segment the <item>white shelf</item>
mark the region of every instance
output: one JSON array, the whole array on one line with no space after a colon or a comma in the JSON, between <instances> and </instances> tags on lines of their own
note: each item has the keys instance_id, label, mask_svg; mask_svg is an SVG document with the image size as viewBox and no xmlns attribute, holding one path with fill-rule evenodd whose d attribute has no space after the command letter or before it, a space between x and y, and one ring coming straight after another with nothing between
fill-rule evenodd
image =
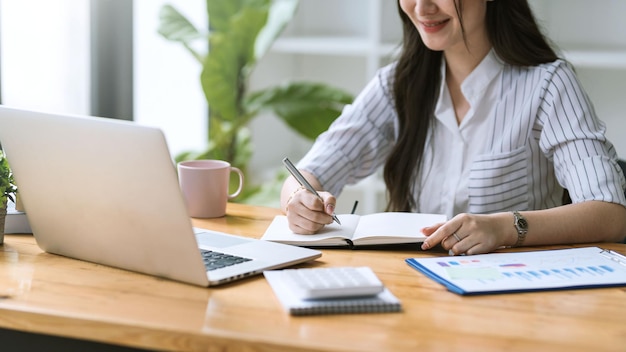
<instances>
[{"instance_id":1,"label":"white shelf","mask_svg":"<svg viewBox=\"0 0 626 352\"><path fill-rule=\"evenodd\" d=\"M280 38L272 45L272 51L293 54L320 55L351 56L362 56L373 55L382 57L390 55L398 46L390 43L372 43L368 38L352 37L342 37L308 36L306 37L286 37Z\"/></svg>"}]
</instances>

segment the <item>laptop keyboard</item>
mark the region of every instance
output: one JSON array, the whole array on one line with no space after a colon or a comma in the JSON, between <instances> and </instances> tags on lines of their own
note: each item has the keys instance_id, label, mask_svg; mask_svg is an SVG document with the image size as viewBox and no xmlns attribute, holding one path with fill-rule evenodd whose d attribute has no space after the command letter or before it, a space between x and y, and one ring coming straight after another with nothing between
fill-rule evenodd
<instances>
[{"instance_id":1,"label":"laptop keyboard","mask_svg":"<svg viewBox=\"0 0 626 352\"><path fill-rule=\"evenodd\" d=\"M201 254L207 271L215 270L221 268L249 261L251 261L251 259L223 253L208 250L200 249Z\"/></svg>"}]
</instances>

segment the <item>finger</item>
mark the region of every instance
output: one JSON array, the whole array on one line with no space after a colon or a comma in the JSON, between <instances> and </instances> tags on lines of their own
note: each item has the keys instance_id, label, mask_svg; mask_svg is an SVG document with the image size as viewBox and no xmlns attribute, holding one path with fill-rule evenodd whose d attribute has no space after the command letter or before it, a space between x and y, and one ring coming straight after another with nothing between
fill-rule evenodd
<instances>
[{"instance_id":1,"label":"finger","mask_svg":"<svg viewBox=\"0 0 626 352\"><path fill-rule=\"evenodd\" d=\"M317 232L327 224L331 222L331 217L323 212L314 211L302 206L291 209L287 215L289 226L294 233L301 234L312 234Z\"/></svg>"},{"instance_id":2,"label":"finger","mask_svg":"<svg viewBox=\"0 0 626 352\"><path fill-rule=\"evenodd\" d=\"M299 222L289 222L289 226L290 230L297 234L308 235L315 234L325 226L324 224L319 224L307 220Z\"/></svg>"},{"instance_id":3,"label":"finger","mask_svg":"<svg viewBox=\"0 0 626 352\"><path fill-rule=\"evenodd\" d=\"M456 233L452 233L452 234L444 239L441 243L442 249L443 247L446 251L447 249L451 255L458 254L460 254L453 251L453 248L461 248L456 245L459 243L463 240L462 236L461 236Z\"/></svg>"},{"instance_id":4,"label":"finger","mask_svg":"<svg viewBox=\"0 0 626 352\"><path fill-rule=\"evenodd\" d=\"M470 255L480 254L487 253L491 251L490 247L488 246L484 243L478 242L480 243L473 244L467 248L464 252L465 254Z\"/></svg>"},{"instance_id":5,"label":"finger","mask_svg":"<svg viewBox=\"0 0 626 352\"><path fill-rule=\"evenodd\" d=\"M492 236L472 236L472 238L465 241L464 246L464 250L466 254L471 255L478 254L489 253L495 250L499 247L498 243L494 240Z\"/></svg>"},{"instance_id":6,"label":"finger","mask_svg":"<svg viewBox=\"0 0 626 352\"><path fill-rule=\"evenodd\" d=\"M455 244L453 243L458 241L451 235L459 229L454 227L453 227L449 221L441 226L429 236L427 238L422 244L421 249L426 250L432 248L441 243L444 249L449 249Z\"/></svg>"},{"instance_id":7,"label":"finger","mask_svg":"<svg viewBox=\"0 0 626 352\"><path fill-rule=\"evenodd\" d=\"M323 211L324 207L322 201L310 192L303 191L297 193L288 205L288 209L287 216L290 229L295 233L302 234L312 234L317 232L327 224L332 223L332 217L327 214Z\"/></svg>"},{"instance_id":8,"label":"finger","mask_svg":"<svg viewBox=\"0 0 626 352\"><path fill-rule=\"evenodd\" d=\"M491 242L483 236L477 235L464 235L457 234L462 240L453 244L450 249L451 254L456 255L470 255L486 253L491 252L494 248L493 244L489 243Z\"/></svg>"},{"instance_id":9,"label":"finger","mask_svg":"<svg viewBox=\"0 0 626 352\"><path fill-rule=\"evenodd\" d=\"M295 210L301 215L305 217L310 219L315 213L319 213L324 214L325 210L325 206L323 201L313 193L304 190L299 192L294 196L292 201L293 205L288 208L291 210Z\"/></svg>"},{"instance_id":10,"label":"finger","mask_svg":"<svg viewBox=\"0 0 626 352\"><path fill-rule=\"evenodd\" d=\"M445 249L450 251L458 242L461 242L452 235L451 235L447 237L441 242L441 246Z\"/></svg>"},{"instance_id":11,"label":"finger","mask_svg":"<svg viewBox=\"0 0 626 352\"><path fill-rule=\"evenodd\" d=\"M312 211L317 212L324 212L324 202L314 194L308 191L304 190L304 191L298 193L294 198L296 201L300 202L303 206Z\"/></svg>"},{"instance_id":12,"label":"finger","mask_svg":"<svg viewBox=\"0 0 626 352\"><path fill-rule=\"evenodd\" d=\"M327 192L319 192L319 194L323 201L324 207L324 211L329 215L333 215L335 210L336 204L336 197L334 197L331 193Z\"/></svg>"},{"instance_id":13,"label":"finger","mask_svg":"<svg viewBox=\"0 0 626 352\"><path fill-rule=\"evenodd\" d=\"M449 237L453 243L450 244L448 249L450 254L453 255L459 255L466 254L467 241L466 238L468 237L462 237L457 234L456 237L453 235Z\"/></svg>"},{"instance_id":14,"label":"finger","mask_svg":"<svg viewBox=\"0 0 626 352\"><path fill-rule=\"evenodd\" d=\"M436 224L422 228L421 231L425 236L429 236L431 235L445 223L438 223Z\"/></svg>"}]
</instances>

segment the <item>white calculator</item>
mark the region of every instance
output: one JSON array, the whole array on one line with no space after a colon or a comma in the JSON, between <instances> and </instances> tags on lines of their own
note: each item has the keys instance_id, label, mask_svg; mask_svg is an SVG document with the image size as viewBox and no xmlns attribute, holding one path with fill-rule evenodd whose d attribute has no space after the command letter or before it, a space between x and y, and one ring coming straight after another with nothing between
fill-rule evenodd
<instances>
[{"instance_id":1,"label":"white calculator","mask_svg":"<svg viewBox=\"0 0 626 352\"><path fill-rule=\"evenodd\" d=\"M370 296L378 294L384 290L384 286L373 271L368 267L331 267L327 268L314 268L288 269L282 270L282 281L286 285L297 295L303 299L314 299L347 297Z\"/></svg>"}]
</instances>

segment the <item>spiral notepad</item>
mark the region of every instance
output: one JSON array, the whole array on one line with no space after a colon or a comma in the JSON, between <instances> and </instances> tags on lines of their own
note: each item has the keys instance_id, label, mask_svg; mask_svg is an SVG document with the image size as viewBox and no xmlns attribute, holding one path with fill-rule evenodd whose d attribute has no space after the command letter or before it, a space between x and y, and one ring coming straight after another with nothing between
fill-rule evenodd
<instances>
[{"instance_id":1,"label":"spiral notepad","mask_svg":"<svg viewBox=\"0 0 626 352\"><path fill-rule=\"evenodd\" d=\"M401 302L386 288L380 293L373 296L357 297L314 299L302 299L286 285L282 280L280 271L265 271L264 275L283 307L287 311L292 315L344 314L353 313L376 313L397 312L401 311Z\"/></svg>"}]
</instances>

